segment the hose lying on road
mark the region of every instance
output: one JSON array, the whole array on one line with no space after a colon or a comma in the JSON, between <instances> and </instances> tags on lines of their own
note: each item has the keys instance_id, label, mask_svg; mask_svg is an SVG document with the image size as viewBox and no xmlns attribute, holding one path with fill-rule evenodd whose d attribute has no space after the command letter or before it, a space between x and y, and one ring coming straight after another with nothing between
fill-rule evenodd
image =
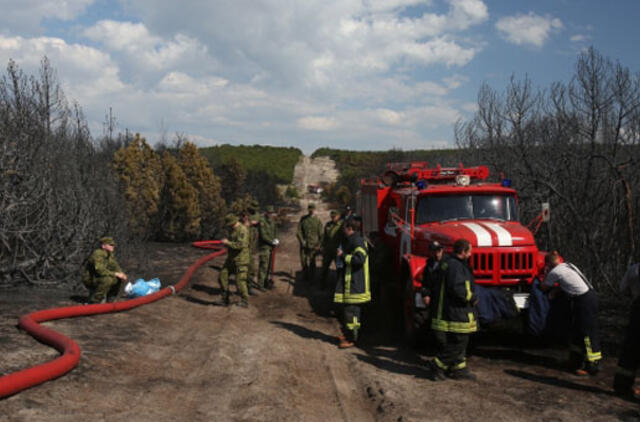
<instances>
[{"instance_id":1,"label":"hose lying on road","mask_svg":"<svg viewBox=\"0 0 640 422\"><path fill-rule=\"evenodd\" d=\"M34 312L20 317L19 326L41 342L51 346L63 354L52 361L0 377L0 398L15 394L23 390L61 376L73 369L79 362L81 354L80 347L71 339L51 329L41 326L41 322L73 317L124 311L146 304L154 302L179 291L186 286L197 269L207 262L226 253L220 241L201 241L192 243L194 247L213 250L216 251L199 259L187 269L178 283L167 287L153 294L122 302L87 305L80 305L43 310Z\"/></svg>"}]
</instances>

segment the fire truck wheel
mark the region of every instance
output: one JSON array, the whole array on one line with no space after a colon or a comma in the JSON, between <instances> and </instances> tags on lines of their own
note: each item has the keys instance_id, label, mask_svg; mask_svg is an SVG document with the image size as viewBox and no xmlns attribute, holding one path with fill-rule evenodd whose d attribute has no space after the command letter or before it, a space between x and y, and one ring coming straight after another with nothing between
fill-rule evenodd
<instances>
[{"instance_id":1,"label":"fire truck wheel","mask_svg":"<svg viewBox=\"0 0 640 422\"><path fill-rule=\"evenodd\" d=\"M419 308L416 306L415 291L413 287L413 282L410 277L405 284L402 305L403 324L404 338L407 344L414 348L425 344L428 336L429 318L429 313L428 308Z\"/></svg>"}]
</instances>

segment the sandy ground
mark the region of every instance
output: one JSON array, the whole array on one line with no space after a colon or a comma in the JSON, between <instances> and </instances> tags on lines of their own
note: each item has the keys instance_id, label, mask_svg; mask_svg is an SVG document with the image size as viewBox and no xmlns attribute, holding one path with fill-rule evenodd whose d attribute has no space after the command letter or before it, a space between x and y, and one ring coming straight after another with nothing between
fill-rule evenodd
<instances>
[{"instance_id":1,"label":"sandy ground","mask_svg":"<svg viewBox=\"0 0 640 422\"><path fill-rule=\"evenodd\" d=\"M300 216L291 216L291 223L283 230L276 263L275 290L252 296L249 309L219 306L218 273L221 260L198 271L191 282L180 294L128 312L58 321L46 324L75 339L83 350L79 366L65 376L0 401L0 420L7 421L384 421L512 421L516 420L575 421L640 420L640 405L613 397L610 386L615 366L615 345L608 346L601 376L588 379L576 378L562 370L563 349L540 346L508 328L476 335L469 363L479 380L432 382L426 366L430 354L403 347L392 324L367 327L361 347L338 351L335 338L339 330L331 306L331 295L297 278L299 263L294 224ZM0 290L0 375L55 358L58 352L37 342L16 328L18 316L37 309L74 304L84 299L68 291L25 289ZM159 276L165 285L175 283L190 264L205 252L186 246L150 244L148 258L153 271L144 278ZM385 310L369 308L369 319L393 320L390 315L371 315ZM322 206L320 215L326 220L327 210Z\"/></svg>"}]
</instances>

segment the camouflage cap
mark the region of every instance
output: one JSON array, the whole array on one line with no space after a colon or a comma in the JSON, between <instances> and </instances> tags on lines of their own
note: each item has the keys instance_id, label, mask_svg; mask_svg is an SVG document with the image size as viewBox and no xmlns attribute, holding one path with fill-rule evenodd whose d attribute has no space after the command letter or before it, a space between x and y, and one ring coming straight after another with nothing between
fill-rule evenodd
<instances>
[{"instance_id":1,"label":"camouflage cap","mask_svg":"<svg viewBox=\"0 0 640 422\"><path fill-rule=\"evenodd\" d=\"M236 215L232 214L227 214L225 217L225 225L227 226L231 226L237 223L238 222L238 218Z\"/></svg>"},{"instance_id":2,"label":"camouflage cap","mask_svg":"<svg viewBox=\"0 0 640 422\"><path fill-rule=\"evenodd\" d=\"M275 209L274 206L270 205L265 208L265 212L271 214L275 213Z\"/></svg>"},{"instance_id":3,"label":"camouflage cap","mask_svg":"<svg viewBox=\"0 0 640 422\"><path fill-rule=\"evenodd\" d=\"M103 244L115 246L115 242L112 236L104 236L99 239L100 243Z\"/></svg>"},{"instance_id":4,"label":"camouflage cap","mask_svg":"<svg viewBox=\"0 0 640 422\"><path fill-rule=\"evenodd\" d=\"M335 210L331 210L330 212L330 216L333 217L340 214L339 213L339 212Z\"/></svg>"},{"instance_id":5,"label":"camouflage cap","mask_svg":"<svg viewBox=\"0 0 640 422\"><path fill-rule=\"evenodd\" d=\"M257 200L251 200L250 204L249 202L249 207L252 208L256 209L259 208L259 204Z\"/></svg>"},{"instance_id":6,"label":"camouflage cap","mask_svg":"<svg viewBox=\"0 0 640 422\"><path fill-rule=\"evenodd\" d=\"M315 210L316 208L316 207L315 203L309 203L308 206L308 210Z\"/></svg>"}]
</instances>

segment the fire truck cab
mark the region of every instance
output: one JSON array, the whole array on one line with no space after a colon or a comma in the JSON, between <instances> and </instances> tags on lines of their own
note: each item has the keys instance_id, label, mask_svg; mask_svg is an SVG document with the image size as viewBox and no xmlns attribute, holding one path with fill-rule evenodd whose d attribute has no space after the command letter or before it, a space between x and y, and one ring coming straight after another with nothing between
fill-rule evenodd
<instances>
[{"instance_id":1,"label":"fire truck cab","mask_svg":"<svg viewBox=\"0 0 640 422\"><path fill-rule=\"evenodd\" d=\"M361 180L361 187L358 197L358 209L362 217L364 237L374 245L381 241L392 255L392 263L397 280L404 292L405 330L411 331L416 320L415 315L422 307L420 294L422 274L427 259L432 252L428 246L435 240L444 246L447 253L451 253L453 244L459 238L466 238L473 246L470 264L477 284L487 286L506 287L515 293L514 298L519 308L526 307L526 288L544 265L544 254L538 250L532 233L518 221L518 197L507 178L495 183L486 182L489 172L487 167L481 166L465 168L461 163L458 167L428 167L426 162L391 163L382 177Z\"/></svg>"}]
</instances>

